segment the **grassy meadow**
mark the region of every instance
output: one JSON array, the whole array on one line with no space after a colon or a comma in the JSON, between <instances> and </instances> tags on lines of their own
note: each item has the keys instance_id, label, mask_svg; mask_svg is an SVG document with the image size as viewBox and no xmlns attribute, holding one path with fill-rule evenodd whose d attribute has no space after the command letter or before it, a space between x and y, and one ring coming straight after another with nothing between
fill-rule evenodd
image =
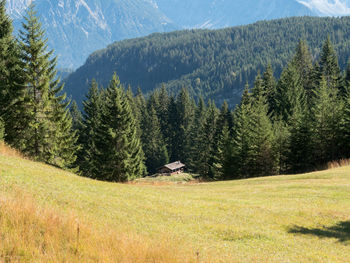
<instances>
[{"instance_id":1,"label":"grassy meadow","mask_svg":"<svg viewBox=\"0 0 350 263\"><path fill-rule=\"evenodd\" d=\"M23 159L14 152L0 146L0 262L184 262L348 262L350 257L350 166L307 174L288 176L282 176L223 182L177 184L172 182L158 184L140 183L132 184L117 184L96 181L74 175L49 166Z\"/></svg>"}]
</instances>

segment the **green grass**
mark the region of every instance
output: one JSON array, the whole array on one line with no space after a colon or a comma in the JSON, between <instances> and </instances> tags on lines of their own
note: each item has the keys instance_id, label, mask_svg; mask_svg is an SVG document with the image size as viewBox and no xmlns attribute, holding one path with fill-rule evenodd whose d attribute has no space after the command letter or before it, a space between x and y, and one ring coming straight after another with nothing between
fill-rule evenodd
<instances>
[{"instance_id":1,"label":"green grass","mask_svg":"<svg viewBox=\"0 0 350 263\"><path fill-rule=\"evenodd\" d=\"M143 183L147 184L148 183L152 184L171 183L184 183L193 182L193 183L197 182L201 179L198 175L186 173L181 173L179 174L175 174L167 176L168 175L157 174L155 175L137 179L132 182L133 183L138 183L143 184Z\"/></svg>"},{"instance_id":2,"label":"green grass","mask_svg":"<svg viewBox=\"0 0 350 263\"><path fill-rule=\"evenodd\" d=\"M66 214L74 214L78 218L97 228L114 230L123 233L135 234L154 241L166 238L169 242L169 248L176 244L176 253L192 256L198 253L198 261L233 262L348 262L350 257L350 166L314 173L291 176L281 176L234 181L194 184L166 184L162 185L134 184L118 184L94 181L71 174L51 167L15 157L0 156L0 198L13 195L14 191L22 191L29 194L40 207L48 207Z\"/></svg>"}]
</instances>

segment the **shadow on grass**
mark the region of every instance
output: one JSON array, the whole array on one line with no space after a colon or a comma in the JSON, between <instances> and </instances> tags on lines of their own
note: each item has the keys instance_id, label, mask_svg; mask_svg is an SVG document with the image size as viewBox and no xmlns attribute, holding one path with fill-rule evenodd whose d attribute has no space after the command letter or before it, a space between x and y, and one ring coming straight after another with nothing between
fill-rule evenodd
<instances>
[{"instance_id":1,"label":"shadow on grass","mask_svg":"<svg viewBox=\"0 0 350 263\"><path fill-rule=\"evenodd\" d=\"M333 226L320 228L308 228L297 226L292 227L288 231L289 233L306 235L310 235L317 236L321 238L334 238L338 239L339 242L350 244L350 221L343 221Z\"/></svg>"}]
</instances>

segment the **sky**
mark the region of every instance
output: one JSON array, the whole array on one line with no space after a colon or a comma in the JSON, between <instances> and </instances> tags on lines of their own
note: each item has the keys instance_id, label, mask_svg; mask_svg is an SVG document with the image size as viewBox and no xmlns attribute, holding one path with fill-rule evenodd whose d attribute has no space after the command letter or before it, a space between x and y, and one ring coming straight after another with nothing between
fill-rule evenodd
<instances>
[{"instance_id":1,"label":"sky","mask_svg":"<svg viewBox=\"0 0 350 263\"><path fill-rule=\"evenodd\" d=\"M350 0L296 0L299 2L310 8L310 9L317 10L320 14L325 15L335 16L350 15Z\"/></svg>"}]
</instances>

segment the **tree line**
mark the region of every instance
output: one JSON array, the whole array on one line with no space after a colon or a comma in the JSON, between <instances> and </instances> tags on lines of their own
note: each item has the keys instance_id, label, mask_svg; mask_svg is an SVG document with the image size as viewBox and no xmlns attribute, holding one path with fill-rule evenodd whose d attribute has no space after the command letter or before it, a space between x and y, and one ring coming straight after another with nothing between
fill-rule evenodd
<instances>
[{"instance_id":1,"label":"tree line","mask_svg":"<svg viewBox=\"0 0 350 263\"><path fill-rule=\"evenodd\" d=\"M92 82L87 98L84 102L84 116L80 115L76 105L72 110L78 132L84 135L91 134L84 140L81 136L83 162L82 169L87 169L84 173L94 177L93 170L99 171L105 162L104 158L83 154L104 152L105 147L99 144L101 124L106 116L110 118L108 107L109 99L108 90L116 84L124 95L122 101L130 106L136 131L133 135L140 140L148 173L156 173L158 167L170 161L182 160L187 166L188 170L208 178L220 180L291 173L299 173L324 167L328 162L350 157L350 98L349 94L350 76L350 65L344 74L340 70L336 53L329 37L324 43L318 60L314 61L306 41L298 42L294 56L283 70L279 79L275 79L272 67L268 65L262 74L258 73L251 88L247 83L240 103L231 111L226 102L218 109L212 100L205 102L201 96L197 101L191 97L187 89L183 88L177 96L170 96L165 87L155 91L145 98L141 91L133 95L130 87L126 90L120 85L120 81L114 77L108 89L98 88L96 81ZM88 168L90 164L94 168Z\"/></svg>"},{"instance_id":2,"label":"tree line","mask_svg":"<svg viewBox=\"0 0 350 263\"><path fill-rule=\"evenodd\" d=\"M269 63L263 73L258 73L252 86L246 84L241 101L232 111L225 101L219 109L212 100L205 101L203 97L193 98L185 87L176 95L170 95L165 86L145 96L140 90L134 95L130 86L126 90L117 75L113 75L107 87L103 87L93 80L83 103L83 112L74 101L71 105L62 91L63 87L56 75L56 59L52 57L52 51L47 51L46 42L43 31L31 5L18 40L13 37L11 23L5 12L5 1L1 0L0 7L0 136L9 144L33 159L74 171L88 177L103 180L124 182L149 174L157 173L157 168L169 162L180 160L185 163L189 171L214 180L224 180L309 171L324 166L327 162L350 157L350 65L345 72L341 72L336 53L329 37L325 40L318 59L314 60L307 43L300 40L293 57L283 69L279 79L275 79L272 67Z\"/></svg>"}]
</instances>

